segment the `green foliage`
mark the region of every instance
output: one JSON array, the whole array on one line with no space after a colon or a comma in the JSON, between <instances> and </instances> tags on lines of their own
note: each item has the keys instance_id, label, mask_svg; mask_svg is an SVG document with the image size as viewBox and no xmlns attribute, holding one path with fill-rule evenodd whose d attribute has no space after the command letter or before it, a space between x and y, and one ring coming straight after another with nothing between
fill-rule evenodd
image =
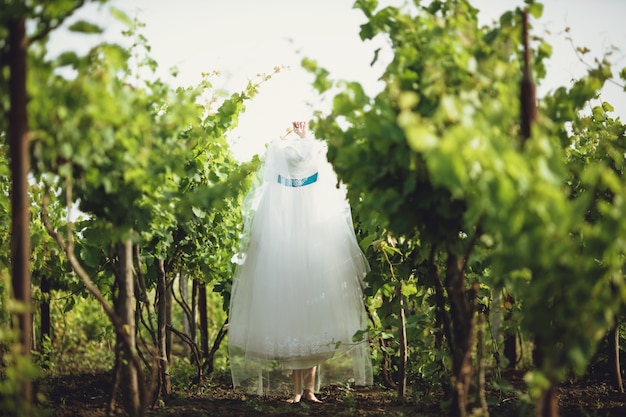
<instances>
[{"instance_id":1,"label":"green foliage","mask_svg":"<svg viewBox=\"0 0 626 417\"><path fill-rule=\"evenodd\" d=\"M509 60L516 55L518 20L503 17L501 26L494 28L478 28L475 9L466 2L434 2L430 8L404 9L388 7L375 11L376 3L356 2L370 20L362 26L361 36L365 40L382 33L388 38L395 56L383 75L386 88L374 98L367 97L356 82L318 81L319 85L339 84L343 89L335 96L332 114L315 121L316 134L329 140L329 157L339 175L348 184L350 201L361 219L375 219L375 225L362 224L367 233L384 236L387 229L399 242L408 241L410 248L399 261L406 272L398 275L407 280L415 274L422 300L421 309L432 309L436 305L434 291L438 278L432 275L428 263L443 264L447 253L475 251L467 266L471 279L480 281L487 265L476 251L490 242L489 236L476 243L470 236L483 234L484 223L493 216L507 220L507 207L515 204L516 187L515 176L525 176L524 157L519 154L517 108L503 104L517 101L517 89L510 79L519 79L519 66ZM423 371L431 373L443 364L442 346L434 347L436 336L442 332L441 323L434 324L434 312L420 320L411 316L409 334L417 335L421 326L432 338L424 340L435 356L423 357ZM369 276L375 287L385 287L391 277L387 274ZM326 74L308 61L302 63L319 78ZM412 346L421 343L412 338ZM441 362L432 368L435 358Z\"/></svg>"},{"instance_id":2,"label":"green foliage","mask_svg":"<svg viewBox=\"0 0 626 417\"><path fill-rule=\"evenodd\" d=\"M196 370L194 366L191 364L187 358L181 358L175 357L174 362L171 367L170 371L173 391L178 392L184 392L190 388L190 381L194 378Z\"/></svg>"},{"instance_id":3,"label":"green foliage","mask_svg":"<svg viewBox=\"0 0 626 417\"><path fill-rule=\"evenodd\" d=\"M29 405L24 403L21 394L21 388L24 384L41 376L41 369L27 356L22 353L22 347L19 341L19 331L15 323L15 313L23 309L24 305L18 305L10 296L10 274L8 266L0 263L0 410L0 414L7 415L26 415ZM32 412L30 415L39 415ZM9 221L5 226L11 225Z\"/></svg>"},{"instance_id":4,"label":"green foliage","mask_svg":"<svg viewBox=\"0 0 626 417\"><path fill-rule=\"evenodd\" d=\"M146 54L150 48L145 38L138 32L139 24L134 21L126 34L135 40L130 51L118 45L103 44L96 46L83 58L71 52L64 53L54 62L39 62L40 70L33 75L32 94L46 93L56 100L42 100L32 106L33 124L33 160L36 174L48 184L73 193L69 196L87 216L77 225L81 235L78 249L89 271L97 277L109 261L109 245L130 232L145 250L145 263L150 266L154 258L166 259L172 271L182 268L207 276L209 270L225 277L236 246L239 220L235 206L247 183L247 177L255 168L254 163L239 166L230 153L225 137L226 132L236 126L238 114L245 109L244 102L256 94L259 84L251 81L242 93L235 93L221 102L216 111L211 111L199 104L201 96L211 94L210 74L196 87L173 89L159 80L140 80L131 63L153 72L156 63ZM75 75L70 79L55 69L70 65ZM117 10L120 20L130 21ZM100 285L108 285L106 278Z\"/></svg>"},{"instance_id":5,"label":"green foliage","mask_svg":"<svg viewBox=\"0 0 626 417\"><path fill-rule=\"evenodd\" d=\"M115 338L112 326L95 300L76 296L60 291L53 291L51 298L51 310L52 338L46 336L37 358L38 362L46 371L48 375L91 374L108 371L113 368L114 358L114 342Z\"/></svg>"},{"instance_id":6,"label":"green foliage","mask_svg":"<svg viewBox=\"0 0 626 417\"><path fill-rule=\"evenodd\" d=\"M20 389L22 384L35 379L40 376L41 372L39 368L32 362L30 358L21 353L21 345L15 342L16 340L15 335L7 337L7 333L3 330L0 335L0 342L3 349L2 354L3 366L0 370L0 410L7 415L26 415L29 405L23 402L20 395Z\"/></svg>"},{"instance_id":7,"label":"green foliage","mask_svg":"<svg viewBox=\"0 0 626 417\"><path fill-rule=\"evenodd\" d=\"M609 117L610 104L595 107L589 117L580 114L611 74L609 63L601 62L569 89L561 88L540 101L541 114L532 137L524 142L520 135L518 106L521 71L521 20L519 10L505 13L493 27L478 27L476 9L467 1L437 1L414 8L379 7L375 1L356 1L368 20L361 28L362 40L385 35L394 55L382 78L386 86L376 97L367 97L356 82L330 80L328 73L309 58L301 64L315 76L315 84L322 93L335 84L341 89L334 97L332 112L315 120L315 133L329 141L329 157L342 180L348 184L349 196L361 219L376 219L375 226L361 223L366 233L385 236L385 228L400 241L408 238L415 243L403 262L417 268L434 253L435 264L444 267L443 260L452 253L469 254L465 271L467 288L475 282L489 288L507 287L522 304L521 325L526 334L534 336L545 358L540 369L550 382L561 379L569 369L582 373L625 295L622 275L624 227L623 124ZM540 82L546 71L544 62L552 50L544 40L534 38L532 62L535 79ZM371 275L374 288L384 288L394 281L390 274ZM538 19L543 7L529 0L526 8ZM420 284L433 287L425 271Z\"/></svg>"},{"instance_id":8,"label":"green foliage","mask_svg":"<svg viewBox=\"0 0 626 417\"><path fill-rule=\"evenodd\" d=\"M329 158L348 190L360 241L372 267L366 291L371 315L375 363L389 362L393 374L397 369L400 300L406 312L410 380L445 384L454 360L445 343L442 321L450 314L449 289L440 286L452 256L464 257L464 292L482 315L492 310L493 295L505 289L516 297L511 319L504 328L534 338L544 360L526 379L532 396L570 371L584 372L612 320L626 300L623 270L626 235L625 128L608 102L597 102L598 91L613 74L610 62L599 61L576 83L553 91L539 101L540 114L531 138L520 138L519 86L522 63L520 10L506 12L491 26L478 26L478 11L468 0L453 0L380 8L376 0L356 0L355 5L367 18L359 34L364 41L380 36L386 37L394 57L383 74L384 90L370 98L358 82L336 80L312 58L301 63L314 77L313 85L321 94L337 86L331 113L317 118L312 124L317 136L329 140ZM54 332L44 343L38 359L51 373L103 370L112 364L113 329L67 265L64 254L44 229L39 216L45 190L53 192L47 212L55 230L75 239L77 256L100 290L114 298L115 243L130 236L139 255L135 266L148 287L138 310L143 317L151 304L156 280L155 260L164 260L168 279L204 281L212 291L207 299L212 338L226 319L232 269L230 259L239 246L241 200L260 161L239 164L231 153L225 137L269 75L253 80L240 91L222 97L212 89L210 72L198 86L173 88L155 76L157 62L150 56L148 40L140 33L142 25L114 8L112 13L125 24L132 48L102 42L83 56L69 49L52 60L45 58L46 33L81 3L77 0L19 3L0 0L0 57L6 56L7 18L21 15L31 20L36 41L29 51L29 121L32 131L32 271L35 286L45 278L51 282ZM0 181L0 344L4 349L0 395L3 409L18 410L12 400L22 377L35 378L36 368L14 352L15 334L9 331L12 306L9 301L10 181ZM552 46L536 36L532 41L532 70L538 83L545 77ZM5 118L0 118L0 178L9 178ZM173 368L173 384L182 390L193 371L189 361L180 359ZM7 114L8 71L0 61L0 109ZM79 21L69 29L87 36L102 31L95 24ZM535 19L541 18L542 5L530 0L524 6ZM227 369L225 348L218 353L216 369ZM42 302L47 295L35 289L35 302ZM175 308L174 326L181 322L182 312ZM626 69L617 74L626 80ZM498 349L496 338L489 349Z\"/></svg>"},{"instance_id":9,"label":"green foliage","mask_svg":"<svg viewBox=\"0 0 626 417\"><path fill-rule=\"evenodd\" d=\"M115 300L117 289L113 279L117 262L114 244L131 237L137 249L136 267L148 290L140 296L139 314L149 313L145 323L151 328L150 298L156 281L155 259L163 259L168 277L183 276L188 280L204 280L227 298L230 286L231 258L237 249L241 221L238 206L259 160L240 165L231 154L226 139L227 132L236 127L239 115L269 75L259 76L237 93L222 98L212 90L210 73L197 86L174 88L155 77L156 61L150 57L148 40L139 32L142 25L115 8L111 12L129 28L124 32L130 39L132 47L106 43L97 44L84 57L69 49L51 60L45 56L45 46L48 31L57 26L81 1L32 3L33 9L10 9L15 16L32 17L36 40L29 51L28 93L31 98L28 109L31 138L33 221L33 278L36 285L45 278L52 284L53 294L64 294L64 301L53 300L55 329L51 338L44 339L39 360L50 372L99 371L112 365L113 332L101 311L88 310L95 305L87 296L83 284L69 268L63 252L45 230L40 219L41 203L46 193L52 194L46 210L53 229L67 241L76 241L74 251L90 277L105 295ZM210 295L211 326L219 328L225 320L224 298L216 293ZM100 27L80 20L68 29L87 35L101 32ZM0 174L8 174L5 155L5 121L3 117L0 133L2 140ZM5 13L2 14L0 55L6 50ZM0 202L0 216L10 216L6 192ZM7 73L1 70L0 91L6 91ZM35 290L35 302L43 302L49 295ZM218 367L225 368L224 354L217 356ZM2 257L2 274L9 263ZM2 228L0 236L8 236L10 230ZM67 357L79 357L85 359L66 362ZM2 110L8 106L2 94ZM209 96L208 106L202 102ZM9 310L2 305L2 314Z\"/></svg>"}]
</instances>

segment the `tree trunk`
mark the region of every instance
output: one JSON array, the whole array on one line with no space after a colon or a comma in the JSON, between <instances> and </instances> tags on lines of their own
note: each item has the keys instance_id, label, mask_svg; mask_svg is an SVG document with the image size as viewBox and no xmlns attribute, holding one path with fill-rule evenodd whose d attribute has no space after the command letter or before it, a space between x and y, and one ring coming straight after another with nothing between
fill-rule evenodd
<instances>
[{"instance_id":1,"label":"tree trunk","mask_svg":"<svg viewBox=\"0 0 626 417\"><path fill-rule=\"evenodd\" d=\"M388 353L393 343L392 341L381 336L378 338L382 357L380 363L380 374L383 384L387 388L397 390L399 385L395 381L393 369L394 368L392 355ZM382 305L389 305L392 301L384 294L381 295L382 301ZM386 332L393 331L389 325L383 329ZM372 323L376 323L371 316L371 312L368 311Z\"/></svg>"},{"instance_id":2,"label":"tree trunk","mask_svg":"<svg viewBox=\"0 0 626 417\"><path fill-rule=\"evenodd\" d=\"M93 282L75 255L71 221L67 225L67 242L63 237L51 224L48 214L48 206L50 198L50 189L46 187L42 202L41 217L47 231L56 241L59 246L65 253L72 268L87 290L97 300L114 327L116 335L116 369L111 398L107 413L112 409L118 387L118 383L122 383L125 411L130 417L142 417L145 411L147 400L141 362L137 354L136 337L136 325L134 311L134 273L132 257L132 244L129 238L125 243L116 244L117 262L114 271L115 275L114 308L110 306L104 295ZM67 201L71 201L72 189L72 183L68 180L65 184L65 189Z\"/></svg>"},{"instance_id":3,"label":"tree trunk","mask_svg":"<svg viewBox=\"0 0 626 417\"><path fill-rule=\"evenodd\" d=\"M44 349L44 341L47 339L52 341L52 334L50 310L50 281L45 273L41 278L40 288L42 295L42 300L40 306L41 327L40 344L40 349ZM42 351L44 358L43 364L46 366L48 359L48 351Z\"/></svg>"},{"instance_id":4,"label":"tree trunk","mask_svg":"<svg viewBox=\"0 0 626 417\"><path fill-rule=\"evenodd\" d=\"M536 417L558 417L559 415L558 399L556 387L554 383L552 382L549 388L545 389L541 394L537 402L536 413Z\"/></svg>"},{"instance_id":5,"label":"tree trunk","mask_svg":"<svg viewBox=\"0 0 626 417\"><path fill-rule=\"evenodd\" d=\"M536 417L559 417L558 397L555 382L552 379L548 388L544 389L537 400L535 413ZM543 349L541 343L541 338L535 336L534 341L534 348L532 352L532 356L534 365L537 369L541 369L544 365L544 360Z\"/></svg>"},{"instance_id":6,"label":"tree trunk","mask_svg":"<svg viewBox=\"0 0 626 417\"><path fill-rule=\"evenodd\" d=\"M207 301L207 297L206 286L204 282L200 282L198 290L198 311L200 326L199 325L201 343L200 349L202 353L202 357L205 359L209 357L209 347L208 324Z\"/></svg>"},{"instance_id":7,"label":"tree trunk","mask_svg":"<svg viewBox=\"0 0 626 417\"><path fill-rule=\"evenodd\" d=\"M507 360L507 369L513 370L517 369L517 338L516 334L505 333L504 342L504 356Z\"/></svg>"},{"instance_id":8,"label":"tree trunk","mask_svg":"<svg viewBox=\"0 0 626 417\"><path fill-rule=\"evenodd\" d=\"M118 336L118 344L123 345L120 351L123 356L120 362L122 368L121 373L121 385L124 401L125 411L132 417L143 415L142 394L139 388L140 384L139 379L143 377L137 368L132 353L136 346L136 327L134 310L135 304L132 247L132 241L129 239L118 246L118 255L119 261L117 278L118 280L118 293L116 309L117 314L120 318L126 330L127 340L125 341Z\"/></svg>"},{"instance_id":9,"label":"tree trunk","mask_svg":"<svg viewBox=\"0 0 626 417\"><path fill-rule=\"evenodd\" d=\"M619 319L616 315L614 319L614 324L608 335L608 363L612 378L612 384L620 393L624 393L624 388L621 374L620 355L619 332L619 328L620 324Z\"/></svg>"},{"instance_id":10,"label":"tree trunk","mask_svg":"<svg viewBox=\"0 0 626 417\"><path fill-rule=\"evenodd\" d=\"M166 324L165 333L165 347L166 357L168 364L172 364L172 343L173 343L171 330L172 326L173 308L173 297L174 285L173 287L174 280L170 280L168 283L166 279L166 313L165 320ZM169 383L169 391L171 391L171 383ZM169 380L169 370L167 373L168 377L167 379Z\"/></svg>"},{"instance_id":11,"label":"tree trunk","mask_svg":"<svg viewBox=\"0 0 626 417\"><path fill-rule=\"evenodd\" d=\"M400 282L396 288L396 297L398 298L399 306L398 319L399 317L399 345L400 343L399 356L398 377L399 381L397 387L397 393L400 398L404 398L406 395L407 378L406 369L408 354L406 331L406 319L405 314L404 301L401 289Z\"/></svg>"},{"instance_id":12,"label":"tree trunk","mask_svg":"<svg viewBox=\"0 0 626 417\"><path fill-rule=\"evenodd\" d=\"M504 338L504 356L507 360L507 369L513 369L513 370L517 368L517 338L516 333L510 334L512 333L506 332ZM511 313L515 300L513 296L507 292L504 298L505 320L508 321L511 319L512 313Z\"/></svg>"},{"instance_id":13,"label":"tree trunk","mask_svg":"<svg viewBox=\"0 0 626 417\"><path fill-rule=\"evenodd\" d=\"M436 303L435 312L435 326L440 330L435 333L435 346L438 350L443 351L447 347L451 353L453 349L451 342L452 340L450 318L446 309L446 297L445 290L441 282L440 271L434 261L435 253L434 247L430 254L428 264L429 274L435 288L435 299ZM441 381L445 397L451 397L451 391L450 385ZM443 357L438 360L440 370L446 369L446 365Z\"/></svg>"},{"instance_id":14,"label":"tree trunk","mask_svg":"<svg viewBox=\"0 0 626 417\"><path fill-rule=\"evenodd\" d=\"M477 383L478 395L481 411L481 417L489 417L488 407L485 388L485 358L484 335L485 312L479 312L478 316L477 331L477 374Z\"/></svg>"},{"instance_id":15,"label":"tree trunk","mask_svg":"<svg viewBox=\"0 0 626 417\"><path fill-rule=\"evenodd\" d=\"M189 290L188 283L182 271L179 277L179 288L181 300L181 304L183 305L182 324L182 332L192 341L191 328L191 321L189 305ZM183 351L185 357L191 357L192 354L190 346L186 343L183 343Z\"/></svg>"},{"instance_id":16,"label":"tree trunk","mask_svg":"<svg viewBox=\"0 0 626 417\"><path fill-rule=\"evenodd\" d=\"M157 272L157 329L158 351L158 362L161 390L160 394L164 397L171 395L171 381L169 375L169 362L167 356L167 342L166 338L167 330L167 313L169 309L167 304L168 298L167 294L168 290L166 273L164 267L164 261L161 259L155 259L155 265Z\"/></svg>"},{"instance_id":17,"label":"tree trunk","mask_svg":"<svg viewBox=\"0 0 626 417\"><path fill-rule=\"evenodd\" d=\"M532 338L533 344L531 355L534 367L538 369L541 369L543 362L544 357L543 352L541 346L541 339L539 336L535 336Z\"/></svg>"},{"instance_id":18,"label":"tree trunk","mask_svg":"<svg viewBox=\"0 0 626 417\"><path fill-rule=\"evenodd\" d=\"M23 307L17 314L20 333L20 353L30 361L32 340L31 291L30 258L29 208L28 184L29 158L26 75L27 40L24 18L18 18L8 21L8 42L9 52L8 56L10 77L9 88L9 98L10 106L8 118L8 134L10 153L10 165L12 176L11 202L12 216L11 253L13 298ZM25 408L26 415L30 415L32 410L33 391L32 382L25 376L20 388L21 401Z\"/></svg>"},{"instance_id":19,"label":"tree trunk","mask_svg":"<svg viewBox=\"0 0 626 417\"><path fill-rule=\"evenodd\" d=\"M194 279L192 283L191 307L190 324L190 338L197 344L197 332L198 302L199 284L199 280Z\"/></svg>"},{"instance_id":20,"label":"tree trunk","mask_svg":"<svg viewBox=\"0 0 626 417\"><path fill-rule=\"evenodd\" d=\"M453 384L456 390L453 396L452 411L453 415L460 417L467 417L468 398L472 377L472 365L471 352L473 345L475 322L475 296L477 283L470 291L465 291L464 258L456 255L448 251L445 282L449 298L453 340L452 349Z\"/></svg>"},{"instance_id":21,"label":"tree trunk","mask_svg":"<svg viewBox=\"0 0 626 417\"><path fill-rule=\"evenodd\" d=\"M207 355L204 356L204 362L202 366L206 369L205 375L209 376L213 373L214 369L214 362L215 356L221 344L227 333L227 329L228 321L226 321L219 330L212 347Z\"/></svg>"}]
</instances>

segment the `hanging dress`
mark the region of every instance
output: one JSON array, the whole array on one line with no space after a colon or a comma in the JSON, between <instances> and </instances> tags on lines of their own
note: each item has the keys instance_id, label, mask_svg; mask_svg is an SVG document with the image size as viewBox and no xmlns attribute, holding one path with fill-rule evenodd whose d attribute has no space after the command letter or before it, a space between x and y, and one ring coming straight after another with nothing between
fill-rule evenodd
<instances>
[{"instance_id":1,"label":"hanging dress","mask_svg":"<svg viewBox=\"0 0 626 417\"><path fill-rule=\"evenodd\" d=\"M362 291L364 277L370 268L356 240L350 209L343 187L338 185L337 178L326 156L327 147L324 141L297 138L274 141L269 144L264 161L262 181L247 195L242 251L237 255L229 313L229 357L234 387L264 393L290 382L287 370L308 368L321 364L319 375L327 382L367 385L372 384L372 370L366 334L367 320Z\"/></svg>"}]
</instances>

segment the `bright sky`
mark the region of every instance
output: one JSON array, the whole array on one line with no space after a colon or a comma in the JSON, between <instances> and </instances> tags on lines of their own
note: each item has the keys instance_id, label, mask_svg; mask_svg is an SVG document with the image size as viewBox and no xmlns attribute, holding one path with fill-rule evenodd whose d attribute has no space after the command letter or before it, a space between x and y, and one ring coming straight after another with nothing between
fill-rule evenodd
<instances>
[{"instance_id":1,"label":"bright sky","mask_svg":"<svg viewBox=\"0 0 626 417\"><path fill-rule=\"evenodd\" d=\"M362 42L359 37L359 26L366 21L362 13L352 8L354 0L137 0L113 0L109 3L146 24L143 33L152 47L151 55L159 64L160 76L176 86L196 85L202 72L219 71L222 75L213 84L230 92L240 91L258 73L272 73L274 66L289 66L289 70L282 72L263 85L259 94L249 104L237 127L230 136L235 154L244 161L256 153L263 153L266 142L285 134L293 119L309 120L314 109L325 110L330 104L310 88L312 77L299 67L302 57L312 58L331 72L331 78L361 82L368 93L374 94L381 88L378 79L388 59L384 54L377 65L370 67L374 49L384 45L384 41ZM538 21L532 20L532 33L547 39L554 49L548 69L548 77L539 88L539 95L571 82L585 73L586 67L577 57L567 38L571 36L575 45L589 48L592 52L584 59L592 65L594 58L601 58L613 47L622 47L623 51L614 51L610 58L616 73L626 64L626 26L623 21L626 11L626 0L544 0L544 16ZM121 39L119 24L108 15L108 9L90 5L76 15L108 28L104 34L93 37L92 42ZM472 4L479 9L482 22L487 23L497 19L505 11L523 5L523 0L473 0ZM76 38L59 33L52 37L51 51L83 50L87 47L83 36ZM603 91L602 99L614 105L623 120L626 116L626 94L621 87L609 84ZM176 66L180 74L176 79L169 78L169 68ZM401 5L403 0L380 0L383 4ZM570 27L569 35L565 33L565 27Z\"/></svg>"}]
</instances>

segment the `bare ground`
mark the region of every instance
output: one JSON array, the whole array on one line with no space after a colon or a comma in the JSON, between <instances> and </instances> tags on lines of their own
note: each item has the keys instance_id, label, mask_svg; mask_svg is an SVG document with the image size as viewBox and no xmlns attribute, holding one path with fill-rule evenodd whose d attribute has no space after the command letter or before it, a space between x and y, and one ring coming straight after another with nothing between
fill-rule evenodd
<instances>
[{"instance_id":1,"label":"bare ground","mask_svg":"<svg viewBox=\"0 0 626 417\"><path fill-rule=\"evenodd\" d=\"M443 394L427 386L418 387L414 385L411 390L412 395L404 401L398 399L394 391L377 386L366 388L357 387L353 388L333 386L322 388L318 397L323 400L323 404L303 403L293 405L285 402L285 397L265 397L249 396L233 391L225 378L182 393L176 393L163 404L158 404L148 410L148 416L179 417L193 417L216 416L224 417L245 416L321 416L325 417L346 416L372 417L377 416L410 416L431 417L448 415L440 405L448 400ZM42 380L37 386L37 390L45 400L39 407L50 410L52 417L105 417L112 384L112 377L108 374L53 377ZM594 416L599 417L626 417L626 394L618 392L605 383L589 379L563 383L559 388L559 406L562 417ZM520 401L515 393L524 390L521 371L506 373L506 380L513 389L509 392L490 390L488 394L490 417L532 416L532 407ZM112 415L124 415L118 408Z\"/></svg>"}]
</instances>

